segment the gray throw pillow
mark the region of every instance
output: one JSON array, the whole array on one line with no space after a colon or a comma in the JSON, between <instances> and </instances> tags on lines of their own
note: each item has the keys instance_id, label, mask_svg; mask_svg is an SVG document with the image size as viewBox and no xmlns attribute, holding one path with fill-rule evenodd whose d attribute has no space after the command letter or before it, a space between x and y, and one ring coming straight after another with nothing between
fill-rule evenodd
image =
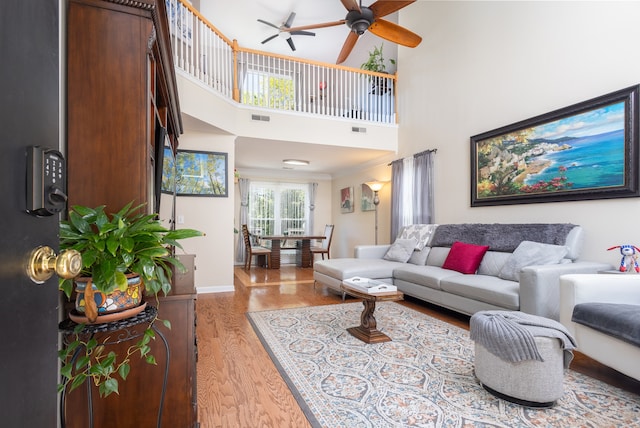
<instances>
[{"instance_id":1,"label":"gray throw pillow","mask_svg":"<svg viewBox=\"0 0 640 428\"><path fill-rule=\"evenodd\" d=\"M531 241L522 241L507 260L500 271L498 276L503 279L515 281L519 281L520 270L525 267L535 265L558 264L568 252L568 248L564 246L540 243Z\"/></svg>"},{"instance_id":2,"label":"gray throw pillow","mask_svg":"<svg viewBox=\"0 0 640 428\"><path fill-rule=\"evenodd\" d=\"M417 243L416 238L410 238L408 239L396 239L383 257L383 259L387 260L400 262L405 263L408 261L412 254Z\"/></svg>"},{"instance_id":3,"label":"gray throw pillow","mask_svg":"<svg viewBox=\"0 0 640 428\"><path fill-rule=\"evenodd\" d=\"M477 274L498 277L502 268L510 257L511 257L512 253L501 252L495 251L488 251L484 256L478 270Z\"/></svg>"},{"instance_id":4,"label":"gray throw pillow","mask_svg":"<svg viewBox=\"0 0 640 428\"><path fill-rule=\"evenodd\" d=\"M409 263L422 266L425 265L430 251L430 247L426 247L421 250L414 250L408 262Z\"/></svg>"}]
</instances>

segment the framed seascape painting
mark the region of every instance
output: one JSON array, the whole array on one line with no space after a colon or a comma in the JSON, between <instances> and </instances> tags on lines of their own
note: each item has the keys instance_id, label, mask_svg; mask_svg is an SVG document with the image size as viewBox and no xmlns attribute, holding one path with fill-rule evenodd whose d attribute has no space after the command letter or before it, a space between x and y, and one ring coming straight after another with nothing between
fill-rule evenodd
<instances>
[{"instance_id":1,"label":"framed seascape painting","mask_svg":"<svg viewBox=\"0 0 640 428\"><path fill-rule=\"evenodd\" d=\"M347 187L341 189L341 213L350 213L354 212L354 200L353 196L354 192L353 187Z\"/></svg>"},{"instance_id":2,"label":"framed seascape painting","mask_svg":"<svg viewBox=\"0 0 640 428\"><path fill-rule=\"evenodd\" d=\"M172 193L174 186L176 195L181 196L224 197L228 197L228 176L227 153L186 150L178 150L173 165L169 165L169 160L163 169L162 191L166 193ZM165 156L165 160L172 158L169 156Z\"/></svg>"},{"instance_id":3,"label":"framed seascape painting","mask_svg":"<svg viewBox=\"0 0 640 428\"><path fill-rule=\"evenodd\" d=\"M362 191L361 204L361 211L365 212L366 211L371 211L375 210L375 206L373 202L374 197L374 193L371 189L367 184L362 184L361 187Z\"/></svg>"},{"instance_id":4,"label":"framed seascape painting","mask_svg":"<svg viewBox=\"0 0 640 428\"><path fill-rule=\"evenodd\" d=\"M471 137L471 207L480 206L630 197L640 196L638 182L638 102L639 86L634 86L495 130Z\"/></svg>"}]
</instances>

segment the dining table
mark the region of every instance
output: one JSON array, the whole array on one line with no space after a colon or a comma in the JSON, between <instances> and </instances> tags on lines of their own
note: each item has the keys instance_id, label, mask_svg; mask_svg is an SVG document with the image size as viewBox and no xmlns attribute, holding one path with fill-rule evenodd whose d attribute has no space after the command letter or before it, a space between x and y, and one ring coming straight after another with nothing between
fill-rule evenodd
<instances>
[{"instance_id":1,"label":"dining table","mask_svg":"<svg viewBox=\"0 0 640 428\"><path fill-rule=\"evenodd\" d=\"M312 255L310 249L312 240L323 240L327 238L323 235L258 235L258 240L267 240L271 241L271 254L270 258L271 264L269 267L275 269L279 269L281 264L281 259L282 241L292 241L290 240L300 241L300 245L296 247L297 254L296 261L298 266L303 267L312 267Z\"/></svg>"}]
</instances>

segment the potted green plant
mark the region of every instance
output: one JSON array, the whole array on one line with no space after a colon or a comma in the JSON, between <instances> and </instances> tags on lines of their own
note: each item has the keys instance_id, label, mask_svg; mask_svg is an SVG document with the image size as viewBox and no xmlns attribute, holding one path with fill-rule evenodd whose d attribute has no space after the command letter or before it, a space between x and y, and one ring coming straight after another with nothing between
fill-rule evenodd
<instances>
[{"instance_id":1,"label":"potted green plant","mask_svg":"<svg viewBox=\"0 0 640 428\"><path fill-rule=\"evenodd\" d=\"M360 68L369 71L381 73L387 73L383 49L383 43L379 47L375 45L373 51L369 51L369 58L363 63L362 63ZM371 93L382 95L388 91L388 86L385 79L378 76L371 76L370 79L372 83ZM397 63L393 58L388 60L391 65L395 65Z\"/></svg>"},{"instance_id":2,"label":"potted green plant","mask_svg":"<svg viewBox=\"0 0 640 428\"><path fill-rule=\"evenodd\" d=\"M375 72L386 73L386 69L385 60L383 52L383 42L379 47L375 46L374 47L373 51L369 51L369 56L366 62L361 64L361 69ZM389 59L390 65L395 65L396 63L394 59Z\"/></svg>"},{"instance_id":3,"label":"potted green plant","mask_svg":"<svg viewBox=\"0 0 640 428\"><path fill-rule=\"evenodd\" d=\"M73 205L67 220L60 221L60 250L75 249L82 255L83 266L79 277L74 279L59 279L59 287L69 298L76 283L76 306L82 301L87 323L97 322L99 313L109 312L110 308L99 307L94 300L94 292L106 296L114 292L125 292L134 281L132 277L139 276L138 291L129 294L139 294L138 305L143 295L156 296L160 292L168 293L171 289L172 268L184 270L182 263L173 256L172 247L183 248L178 240L204 235L199 231L191 229L167 230L154 215L144 214L142 204L133 208L131 202L118 212L109 216L105 212L105 205L94 208ZM63 361L61 390L70 382L72 390L90 377L98 387L102 396L118 391L118 383L114 377L116 373L124 380L128 374L130 357L137 352L153 365L156 361L149 353L148 342L155 337L150 325L138 343L132 346L120 362L114 352L104 353L104 348L93 339L83 339L81 332L84 326L81 322L74 333L75 340L71 340L58 354ZM85 347L85 356L72 365L69 360L78 347ZM91 278L84 281L85 287L77 286L82 278ZM102 296L99 301L110 300Z\"/></svg>"}]
</instances>

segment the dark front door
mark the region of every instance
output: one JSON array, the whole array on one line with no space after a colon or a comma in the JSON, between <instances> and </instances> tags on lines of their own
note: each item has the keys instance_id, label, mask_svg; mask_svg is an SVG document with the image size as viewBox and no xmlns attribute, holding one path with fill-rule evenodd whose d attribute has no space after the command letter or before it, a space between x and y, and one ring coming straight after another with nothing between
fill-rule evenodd
<instances>
[{"instance_id":1,"label":"dark front door","mask_svg":"<svg viewBox=\"0 0 640 428\"><path fill-rule=\"evenodd\" d=\"M0 12L0 141L0 192L2 196L0 226L0 359L0 424L4 427L55 427L57 422L57 342L58 302L57 281L56 276L37 286L25 274L25 259L34 247L47 245L58 251L58 215L39 218L26 213L26 148L34 145L58 149L59 144L60 120L59 95L58 0L4 0Z\"/></svg>"}]
</instances>

